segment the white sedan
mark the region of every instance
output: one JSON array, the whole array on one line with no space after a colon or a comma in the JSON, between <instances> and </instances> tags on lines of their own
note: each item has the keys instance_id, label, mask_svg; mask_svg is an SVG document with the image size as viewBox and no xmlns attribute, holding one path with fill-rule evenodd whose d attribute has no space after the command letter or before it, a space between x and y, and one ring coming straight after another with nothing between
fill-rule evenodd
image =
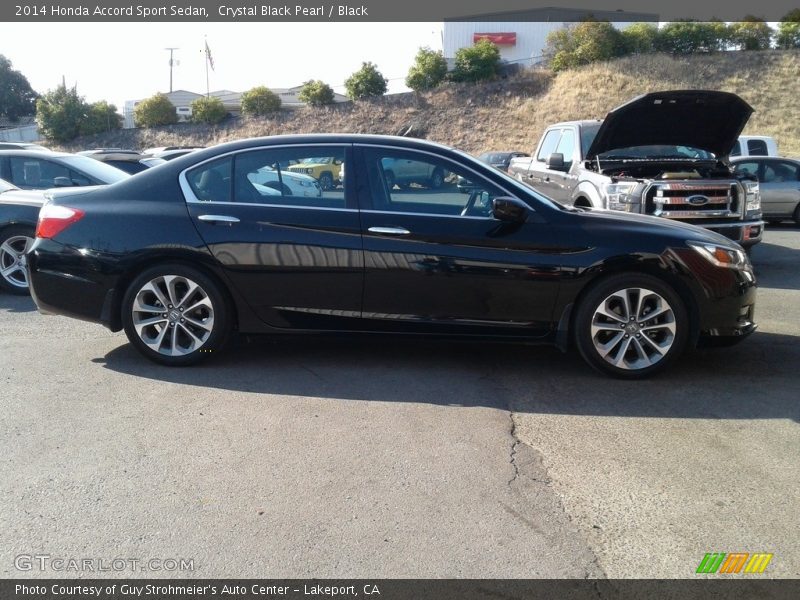
<instances>
[{"instance_id":1,"label":"white sedan","mask_svg":"<svg viewBox=\"0 0 800 600\"><path fill-rule=\"evenodd\" d=\"M255 171L248 173L247 177L250 182L254 184L261 193L272 195L272 193L263 191L263 188L270 188L275 191L277 195L285 195L305 197L322 197L322 190L317 180L308 175L295 173L287 171L278 171L268 166L264 166Z\"/></svg>"}]
</instances>

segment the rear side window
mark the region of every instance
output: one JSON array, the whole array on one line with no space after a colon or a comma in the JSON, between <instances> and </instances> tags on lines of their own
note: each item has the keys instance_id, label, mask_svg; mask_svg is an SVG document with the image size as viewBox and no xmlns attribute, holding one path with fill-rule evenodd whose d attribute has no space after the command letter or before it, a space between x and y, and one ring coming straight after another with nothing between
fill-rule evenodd
<instances>
[{"instance_id":1,"label":"rear side window","mask_svg":"<svg viewBox=\"0 0 800 600\"><path fill-rule=\"evenodd\" d=\"M767 145L765 141L756 139L757 140L748 140L747 144L748 148L749 155L756 156L767 156L768 152Z\"/></svg>"},{"instance_id":2,"label":"rear side window","mask_svg":"<svg viewBox=\"0 0 800 600\"><path fill-rule=\"evenodd\" d=\"M10 157L11 183L23 189L42 189L55 187L55 181L56 177L64 177L71 180L71 174L69 169L61 165L45 160Z\"/></svg>"},{"instance_id":3,"label":"rear side window","mask_svg":"<svg viewBox=\"0 0 800 600\"><path fill-rule=\"evenodd\" d=\"M561 130L559 129L548 131L545 136L537 156L537 160L541 162L545 162L548 156L556 151L561 135Z\"/></svg>"},{"instance_id":4,"label":"rear side window","mask_svg":"<svg viewBox=\"0 0 800 600\"><path fill-rule=\"evenodd\" d=\"M232 158L227 157L206 163L188 173L187 180L190 187L195 196L199 201L210 202L231 202Z\"/></svg>"}]
</instances>

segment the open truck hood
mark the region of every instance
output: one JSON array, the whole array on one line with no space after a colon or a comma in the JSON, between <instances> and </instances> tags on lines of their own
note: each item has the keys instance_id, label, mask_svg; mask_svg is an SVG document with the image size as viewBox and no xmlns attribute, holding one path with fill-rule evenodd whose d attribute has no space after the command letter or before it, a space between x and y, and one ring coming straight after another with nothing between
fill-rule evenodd
<instances>
[{"instance_id":1,"label":"open truck hood","mask_svg":"<svg viewBox=\"0 0 800 600\"><path fill-rule=\"evenodd\" d=\"M676 145L693 147L711 152L718 158L727 157L753 111L752 107L737 95L725 92L697 90L655 92L640 96L610 111L604 120L587 153L586 159L593 160L600 154L624 148L653 145Z\"/></svg>"}]
</instances>

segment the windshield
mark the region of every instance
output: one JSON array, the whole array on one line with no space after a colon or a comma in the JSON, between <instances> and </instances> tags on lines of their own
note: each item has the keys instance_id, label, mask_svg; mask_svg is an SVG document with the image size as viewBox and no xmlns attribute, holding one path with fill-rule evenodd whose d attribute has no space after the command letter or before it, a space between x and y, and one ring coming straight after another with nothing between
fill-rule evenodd
<instances>
[{"instance_id":1,"label":"windshield","mask_svg":"<svg viewBox=\"0 0 800 600\"><path fill-rule=\"evenodd\" d=\"M7 192L7 191L14 190L18 189L18 188L10 183L5 181L5 180L0 179L0 194Z\"/></svg>"},{"instance_id":2,"label":"windshield","mask_svg":"<svg viewBox=\"0 0 800 600\"><path fill-rule=\"evenodd\" d=\"M64 164L80 171L92 178L104 184L110 184L127 179L130 175L119 169L91 158L83 156L71 156L62 158Z\"/></svg>"},{"instance_id":3,"label":"windshield","mask_svg":"<svg viewBox=\"0 0 800 600\"><path fill-rule=\"evenodd\" d=\"M647 145L645 146L639 146L615 149L599 155L601 159L652 159L656 158L665 159L713 159L714 155L704 150L689 146L667 145Z\"/></svg>"}]
</instances>

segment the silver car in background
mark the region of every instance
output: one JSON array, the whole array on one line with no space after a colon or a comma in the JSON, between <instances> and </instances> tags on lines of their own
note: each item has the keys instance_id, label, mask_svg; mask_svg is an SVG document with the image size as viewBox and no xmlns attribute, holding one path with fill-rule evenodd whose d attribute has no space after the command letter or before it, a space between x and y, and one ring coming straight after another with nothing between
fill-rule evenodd
<instances>
[{"instance_id":1,"label":"silver car in background","mask_svg":"<svg viewBox=\"0 0 800 600\"><path fill-rule=\"evenodd\" d=\"M757 176L759 183L763 216L764 220L772 223L776 223L790 218L800 225L800 160L775 157L755 156L730 159L736 174L748 174Z\"/></svg>"}]
</instances>

